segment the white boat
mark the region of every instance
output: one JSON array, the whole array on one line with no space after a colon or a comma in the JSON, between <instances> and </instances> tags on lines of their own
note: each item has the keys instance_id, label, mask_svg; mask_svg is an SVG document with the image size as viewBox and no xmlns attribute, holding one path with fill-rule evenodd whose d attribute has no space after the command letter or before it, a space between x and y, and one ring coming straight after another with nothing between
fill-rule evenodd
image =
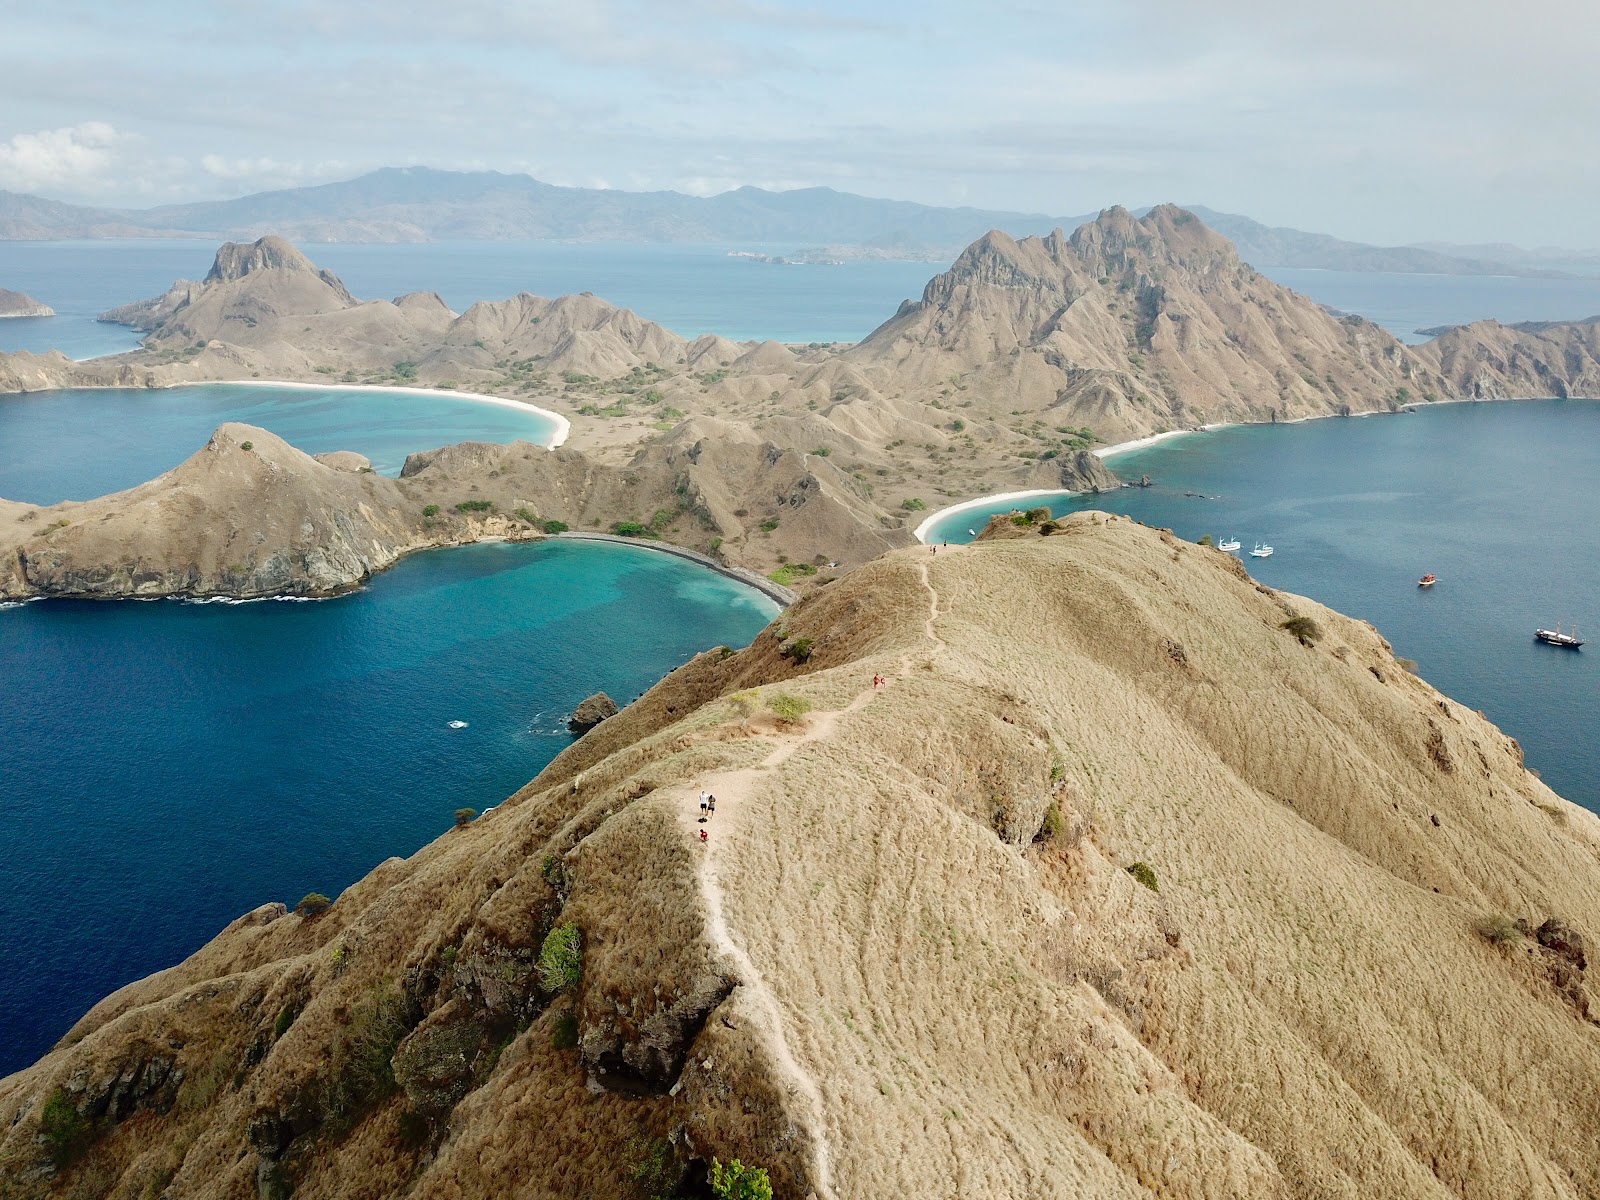
<instances>
[{"instance_id":1,"label":"white boat","mask_svg":"<svg viewBox=\"0 0 1600 1200\"><path fill-rule=\"evenodd\" d=\"M447 723L447 727L453 729L459 729L468 727L468 723L461 720L452 720Z\"/></svg>"},{"instance_id":2,"label":"white boat","mask_svg":"<svg viewBox=\"0 0 1600 1200\"><path fill-rule=\"evenodd\" d=\"M1570 649L1579 649L1585 644L1577 635L1576 625L1570 633L1562 632L1559 622L1554 629L1537 628L1535 632L1536 639L1547 644Z\"/></svg>"},{"instance_id":3,"label":"white boat","mask_svg":"<svg viewBox=\"0 0 1600 1200\"><path fill-rule=\"evenodd\" d=\"M1252 557L1263 558L1270 557L1274 552L1274 548L1270 545L1261 543L1257 543L1250 553Z\"/></svg>"},{"instance_id":4,"label":"white boat","mask_svg":"<svg viewBox=\"0 0 1600 1200\"><path fill-rule=\"evenodd\" d=\"M1217 542L1217 548L1222 551L1232 553L1240 551L1241 544L1235 536Z\"/></svg>"}]
</instances>

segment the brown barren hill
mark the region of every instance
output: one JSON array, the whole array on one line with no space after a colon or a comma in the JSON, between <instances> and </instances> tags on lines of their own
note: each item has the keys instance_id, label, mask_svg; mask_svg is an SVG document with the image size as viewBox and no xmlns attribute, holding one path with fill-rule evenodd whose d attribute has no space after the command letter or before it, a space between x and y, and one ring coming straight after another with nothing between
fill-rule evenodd
<instances>
[{"instance_id":1,"label":"brown barren hill","mask_svg":"<svg viewBox=\"0 0 1600 1200\"><path fill-rule=\"evenodd\" d=\"M744 651L702 654L577 742L509 801L406 858L386 861L321 913L268 905L242 917L187 961L104 999L39 1063L0 1082L0 1177L9 1196L596 1197L702 1194L711 1159L760 1165L781 1197L1590 1197L1600 1193L1600 999L1586 969L1600 926L1600 819L1554 795L1524 768L1516 742L1405 670L1371 626L1252 582L1235 560L1123 519L1085 512L1037 534L947 551L895 550L806 598ZM716 813L699 824L700 792L716 795Z\"/></svg>"}]
</instances>

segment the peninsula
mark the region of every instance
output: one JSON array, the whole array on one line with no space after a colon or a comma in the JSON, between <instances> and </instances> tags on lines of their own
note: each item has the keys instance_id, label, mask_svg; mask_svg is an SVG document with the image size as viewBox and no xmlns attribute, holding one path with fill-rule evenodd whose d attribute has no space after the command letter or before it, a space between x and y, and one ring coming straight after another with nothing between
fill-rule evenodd
<instances>
[{"instance_id":1,"label":"peninsula","mask_svg":"<svg viewBox=\"0 0 1600 1200\"><path fill-rule=\"evenodd\" d=\"M47 317L55 315L54 309L21 292L0 288L0 318Z\"/></svg>"},{"instance_id":2,"label":"peninsula","mask_svg":"<svg viewBox=\"0 0 1600 1200\"><path fill-rule=\"evenodd\" d=\"M273 380L448 387L536 404L571 420L571 436L558 451L468 445L419 455L392 491L373 482L364 501L388 532L332 575L309 562L318 545L296 542L287 579L314 591L349 586L405 548L560 525L658 538L803 588L908 542L924 513L987 493L1115 487L1095 451L1134 439L1213 424L1380 412L1446 399L1600 395L1600 320L1509 327L1481 321L1411 348L1363 318L1336 315L1258 273L1192 213L1162 205L1141 219L1114 207L1073 232L1019 240L990 232L858 345L738 344L710 335L691 340L591 295L480 302L458 315L430 292L364 302L280 237L222 246L207 277L104 314L145 334L139 350L78 364L57 353L0 355L0 391L93 385L156 387L209 380ZM142 504L151 536L188 551L154 594L185 594L278 578L278 568L220 575L201 562L242 565L225 546L234 531L151 502L165 484L29 517L9 505L7 586L16 594L73 594L66 581L108 580L84 594L122 594L139 568L103 561L115 544L72 531L81 516ZM238 490L264 487L265 476L245 472L223 480L243 514L273 509ZM321 501L331 514L343 503L337 490ZM297 465L302 480L333 480ZM40 572L59 555L65 573Z\"/></svg>"},{"instance_id":3,"label":"peninsula","mask_svg":"<svg viewBox=\"0 0 1600 1200\"><path fill-rule=\"evenodd\" d=\"M609 1200L709 1194L708 1176L760 1171L778 1197L976 1196L1468 1200L1600 1194L1599 993L1587 970L1600 926L1600 818L1559 798L1526 769L1515 741L1410 673L1371 626L1253 582L1230 556L1106 514L1078 513L1047 536L992 537L952 551L892 550L800 601L744 650L703 653L583 736L515 796L404 859L389 859L339 896L250 910L185 961L104 998L42 1060L0 1082L0 1186L7 1196L412 1197L422 1200L583 1195ZM696 797L709 790L718 803L702 826Z\"/></svg>"}]
</instances>

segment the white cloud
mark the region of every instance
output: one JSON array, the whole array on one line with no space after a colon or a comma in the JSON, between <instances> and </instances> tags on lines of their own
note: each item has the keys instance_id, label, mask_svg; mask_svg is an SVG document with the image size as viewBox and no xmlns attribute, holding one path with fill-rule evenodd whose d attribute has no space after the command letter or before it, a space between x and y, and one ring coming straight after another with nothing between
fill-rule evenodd
<instances>
[{"instance_id":1,"label":"white cloud","mask_svg":"<svg viewBox=\"0 0 1600 1200\"><path fill-rule=\"evenodd\" d=\"M310 163L302 161L283 161L268 155L233 157L207 153L200 158L199 165L206 174L219 181L239 185L269 187L293 186L304 183L340 179L351 174L351 164L342 160L328 160Z\"/></svg>"},{"instance_id":2,"label":"white cloud","mask_svg":"<svg viewBox=\"0 0 1600 1200\"><path fill-rule=\"evenodd\" d=\"M103 186L114 161L114 153L119 143L128 140L107 122L91 121L71 126L32 133L18 133L0 145L0 185L22 191L53 189L92 193Z\"/></svg>"}]
</instances>

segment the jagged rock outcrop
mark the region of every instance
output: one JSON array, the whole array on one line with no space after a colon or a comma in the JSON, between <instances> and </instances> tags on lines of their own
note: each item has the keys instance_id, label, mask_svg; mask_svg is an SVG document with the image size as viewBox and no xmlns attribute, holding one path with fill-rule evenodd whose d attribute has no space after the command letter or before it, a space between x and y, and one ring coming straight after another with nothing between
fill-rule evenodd
<instances>
[{"instance_id":1,"label":"jagged rock outcrop","mask_svg":"<svg viewBox=\"0 0 1600 1200\"><path fill-rule=\"evenodd\" d=\"M0 288L0 318L46 317L55 315L54 310L50 307L21 292Z\"/></svg>"},{"instance_id":2,"label":"jagged rock outcrop","mask_svg":"<svg viewBox=\"0 0 1600 1200\"><path fill-rule=\"evenodd\" d=\"M584 700L576 707L568 721L568 727L574 733L580 735L586 733L605 720L616 715L619 710L615 702L603 692L597 692Z\"/></svg>"},{"instance_id":3,"label":"jagged rock outcrop","mask_svg":"<svg viewBox=\"0 0 1600 1200\"><path fill-rule=\"evenodd\" d=\"M632 1200L641 1186L701 1188L712 1158L763 1166L779 1196L877 1197L944 1194L1044 1197L1474 1200L1600 1193L1600 1049L1584 952L1600 921L1600 818L1558 798L1522 766L1514 741L1405 670L1371 626L1255 583L1230 556L1100 513L1077 513L1040 536L889 554L807 597L743 651L703 653L563 752L526 789L405 860L389 859L314 919L264 905L178 965L108 996L35 1065L0 1082L0 1161L8 1199L80 1194L224 1198L283 1195L470 1200L523 1193ZM1309 647L1280 627L1290 614L1313 618L1322 635ZM706 827L697 822L700 791L719 798ZM1504 914L1557 912L1537 927Z\"/></svg>"}]
</instances>

